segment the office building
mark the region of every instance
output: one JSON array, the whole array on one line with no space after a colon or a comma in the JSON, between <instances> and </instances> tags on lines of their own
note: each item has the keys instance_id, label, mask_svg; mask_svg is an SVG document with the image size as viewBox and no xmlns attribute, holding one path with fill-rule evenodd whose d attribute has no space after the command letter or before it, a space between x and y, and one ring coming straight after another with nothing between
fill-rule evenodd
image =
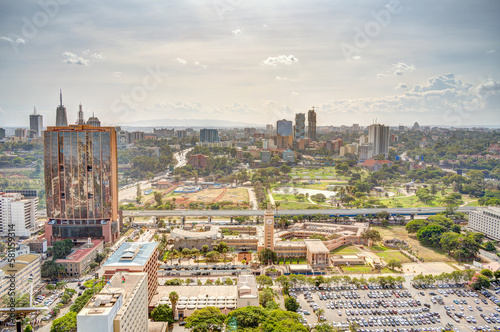
<instances>
[{"instance_id":1,"label":"office building","mask_svg":"<svg viewBox=\"0 0 500 332\"><path fill-rule=\"evenodd\" d=\"M276 137L276 144L277 148L281 149L281 148L285 149L294 147L293 146L293 136L291 135L283 136L278 134Z\"/></svg>"},{"instance_id":2,"label":"office building","mask_svg":"<svg viewBox=\"0 0 500 332\"><path fill-rule=\"evenodd\" d=\"M27 136L27 130L24 128L17 128L19 129L15 129L15 135L13 135L17 138L21 138L20 139L28 137Z\"/></svg>"},{"instance_id":3,"label":"office building","mask_svg":"<svg viewBox=\"0 0 500 332\"><path fill-rule=\"evenodd\" d=\"M38 197L26 198L19 193L0 193L0 234L6 237L9 231L9 225L14 225L11 229L17 237L30 237L35 230L36 223L37 219L36 214L38 203Z\"/></svg>"},{"instance_id":4,"label":"office building","mask_svg":"<svg viewBox=\"0 0 500 332\"><path fill-rule=\"evenodd\" d=\"M30 125L30 130L36 138L41 137L43 130L43 117L41 114L37 114L36 109L35 107L34 109L34 113L29 115Z\"/></svg>"},{"instance_id":5,"label":"office building","mask_svg":"<svg viewBox=\"0 0 500 332\"><path fill-rule=\"evenodd\" d=\"M187 131L185 130L177 130L177 137L179 138L183 138L187 137Z\"/></svg>"},{"instance_id":6,"label":"office building","mask_svg":"<svg viewBox=\"0 0 500 332\"><path fill-rule=\"evenodd\" d=\"M497 241L500 240L500 207L487 206L489 207L478 207L476 211L470 211L469 216L469 228L482 233L486 236Z\"/></svg>"},{"instance_id":7,"label":"office building","mask_svg":"<svg viewBox=\"0 0 500 332\"><path fill-rule=\"evenodd\" d=\"M295 139L304 139L305 137L305 114L303 113L297 113L295 117L294 136Z\"/></svg>"},{"instance_id":8,"label":"office building","mask_svg":"<svg viewBox=\"0 0 500 332\"><path fill-rule=\"evenodd\" d=\"M107 285L87 303L77 315L77 330L80 332L94 332L98 331L107 332L148 332L148 299L147 295L148 281L146 273L125 273L119 272L112 277Z\"/></svg>"},{"instance_id":9,"label":"office building","mask_svg":"<svg viewBox=\"0 0 500 332\"><path fill-rule=\"evenodd\" d=\"M193 166L194 168L198 168L205 169L207 166L208 168L209 162L210 160L208 156L203 155L199 154L201 155L192 155L190 156L188 162L187 160L187 164Z\"/></svg>"},{"instance_id":10,"label":"office building","mask_svg":"<svg viewBox=\"0 0 500 332\"><path fill-rule=\"evenodd\" d=\"M15 283L16 295L21 295L30 292L30 284L29 279L31 275L34 290L36 291L41 284L41 256L36 254L29 254L27 255L21 255L15 258L15 262L12 268L8 262L0 268L0 299L9 294L8 293L11 282L12 281L5 276L15 275Z\"/></svg>"},{"instance_id":11,"label":"office building","mask_svg":"<svg viewBox=\"0 0 500 332\"><path fill-rule=\"evenodd\" d=\"M101 125L101 123L99 119L92 114L92 117L89 118L87 122L87 126L88 125L96 127L100 127Z\"/></svg>"},{"instance_id":12,"label":"office building","mask_svg":"<svg viewBox=\"0 0 500 332\"><path fill-rule=\"evenodd\" d=\"M80 104L79 107L78 115L76 124L79 125L84 125L86 124L84 119L84 115L82 107L82 104Z\"/></svg>"},{"instance_id":13,"label":"office building","mask_svg":"<svg viewBox=\"0 0 500 332\"><path fill-rule=\"evenodd\" d=\"M267 124L266 127L266 131L273 131L273 125L271 124Z\"/></svg>"},{"instance_id":14,"label":"office building","mask_svg":"<svg viewBox=\"0 0 500 332\"><path fill-rule=\"evenodd\" d=\"M378 124L373 124L368 127L369 131L368 137L369 141L373 146L373 156L377 156L383 154L386 159L388 157L389 149L390 136L389 135L389 126Z\"/></svg>"},{"instance_id":15,"label":"office building","mask_svg":"<svg viewBox=\"0 0 500 332\"><path fill-rule=\"evenodd\" d=\"M355 132L359 132L360 130L360 125L356 123L352 125L352 130Z\"/></svg>"},{"instance_id":16,"label":"office building","mask_svg":"<svg viewBox=\"0 0 500 332\"><path fill-rule=\"evenodd\" d=\"M118 272L146 272L148 276L148 280L147 284L148 290L148 303L150 302L153 296L157 292L158 282L158 252L157 248L159 243L155 242L124 242L111 256L103 265L104 276L109 278Z\"/></svg>"},{"instance_id":17,"label":"office building","mask_svg":"<svg viewBox=\"0 0 500 332\"><path fill-rule=\"evenodd\" d=\"M286 162L294 163L295 161L295 153L292 151L288 149L284 151L283 151L282 155L282 159Z\"/></svg>"},{"instance_id":18,"label":"office building","mask_svg":"<svg viewBox=\"0 0 500 332\"><path fill-rule=\"evenodd\" d=\"M219 142L220 140L217 129L201 129L200 132L200 142L208 142L210 143L215 142Z\"/></svg>"},{"instance_id":19,"label":"office building","mask_svg":"<svg viewBox=\"0 0 500 332\"><path fill-rule=\"evenodd\" d=\"M277 123L277 134L283 136L293 136L293 128L292 121L289 121L284 119L282 120L278 120Z\"/></svg>"},{"instance_id":20,"label":"office building","mask_svg":"<svg viewBox=\"0 0 500 332\"><path fill-rule=\"evenodd\" d=\"M117 152L116 132L114 127L101 127L73 125L69 127L48 127L44 134L44 161L47 215L48 221L45 226L45 233L49 246L56 240L68 238L86 242L88 238L101 239L107 242L114 242L119 236L118 213L118 197Z\"/></svg>"},{"instance_id":21,"label":"office building","mask_svg":"<svg viewBox=\"0 0 500 332\"><path fill-rule=\"evenodd\" d=\"M56 126L59 127L64 127L68 126L67 114L66 109L63 105L62 102L62 89L60 92L60 104L57 108L56 113Z\"/></svg>"},{"instance_id":22,"label":"office building","mask_svg":"<svg viewBox=\"0 0 500 332\"><path fill-rule=\"evenodd\" d=\"M31 253L37 253L42 254L47 252L47 240L43 238L44 239L32 239L25 242L28 246L30 250Z\"/></svg>"},{"instance_id":23,"label":"office building","mask_svg":"<svg viewBox=\"0 0 500 332\"><path fill-rule=\"evenodd\" d=\"M313 109L308 111L308 138L309 138L314 141L315 139L316 141L316 113L313 106Z\"/></svg>"},{"instance_id":24,"label":"office building","mask_svg":"<svg viewBox=\"0 0 500 332\"><path fill-rule=\"evenodd\" d=\"M66 258L62 259L57 259L56 262L57 264L62 266L65 270L66 276L80 278L78 277L82 276L87 273L90 268L90 264L95 261L98 253L102 253L104 250L103 240L91 240L89 237L87 243L78 248L72 250L70 254Z\"/></svg>"},{"instance_id":25,"label":"office building","mask_svg":"<svg viewBox=\"0 0 500 332\"><path fill-rule=\"evenodd\" d=\"M4 139L5 137L5 130L4 128L0 128L0 140Z\"/></svg>"}]
</instances>

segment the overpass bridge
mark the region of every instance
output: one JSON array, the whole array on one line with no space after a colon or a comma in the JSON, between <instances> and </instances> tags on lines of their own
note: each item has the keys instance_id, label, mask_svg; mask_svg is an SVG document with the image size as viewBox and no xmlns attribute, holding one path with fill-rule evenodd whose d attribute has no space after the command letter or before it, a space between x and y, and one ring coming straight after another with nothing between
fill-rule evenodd
<instances>
[{"instance_id":1,"label":"overpass bridge","mask_svg":"<svg viewBox=\"0 0 500 332\"><path fill-rule=\"evenodd\" d=\"M286 216L293 216L298 215L309 216L321 214L330 216L331 217L342 216L354 217L358 215L375 215L380 212L386 211L392 216L400 215L405 216L430 216L445 211L446 207L429 207L427 208L382 208L360 209L312 209L290 210L279 210L275 211L275 217ZM212 217L227 217L250 216L264 216L265 210L121 210L123 218L146 217ZM476 210L476 207L461 207L456 210L459 212L468 213Z\"/></svg>"}]
</instances>

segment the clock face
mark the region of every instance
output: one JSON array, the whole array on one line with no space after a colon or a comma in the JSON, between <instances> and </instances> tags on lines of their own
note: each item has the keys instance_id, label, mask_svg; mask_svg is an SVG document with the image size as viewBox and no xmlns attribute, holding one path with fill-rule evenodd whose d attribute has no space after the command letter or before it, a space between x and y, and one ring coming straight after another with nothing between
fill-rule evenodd
<instances>
[{"instance_id":1,"label":"clock face","mask_svg":"<svg viewBox=\"0 0 500 332\"><path fill-rule=\"evenodd\" d=\"M265 222L269 225L271 225L273 222L273 220L271 219L269 219Z\"/></svg>"}]
</instances>

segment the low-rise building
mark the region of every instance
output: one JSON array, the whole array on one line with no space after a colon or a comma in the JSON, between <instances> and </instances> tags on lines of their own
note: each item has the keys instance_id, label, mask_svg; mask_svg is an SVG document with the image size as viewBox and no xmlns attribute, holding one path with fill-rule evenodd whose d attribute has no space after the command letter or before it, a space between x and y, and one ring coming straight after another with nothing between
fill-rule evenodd
<instances>
[{"instance_id":1,"label":"low-rise building","mask_svg":"<svg viewBox=\"0 0 500 332\"><path fill-rule=\"evenodd\" d=\"M148 279L146 273L116 273L109 281L99 294L94 295L82 310L77 314L77 328L79 332L94 332L98 331L107 332L148 332L148 296L147 292L148 286Z\"/></svg>"},{"instance_id":2,"label":"low-rise building","mask_svg":"<svg viewBox=\"0 0 500 332\"><path fill-rule=\"evenodd\" d=\"M45 239L31 239L33 240L29 240L25 243L29 246L30 250L30 252L37 253L41 254L46 252L47 250L47 240Z\"/></svg>"},{"instance_id":3,"label":"low-rise building","mask_svg":"<svg viewBox=\"0 0 500 332\"><path fill-rule=\"evenodd\" d=\"M92 240L89 238L88 242L80 247L72 250L72 252L64 259L57 259L56 263L64 267L67 276L78 277L84 275L89 268L91 263L94 262L96 257L98 253L102 253L104 249L104 242L101 240Z\"/></svg>"},{"instance_id":4,"label":"low-rise building","mask_svg":"<svg viewBox=\"0 0 500 332\"><path fill-rule=\"evenodd\" d=\"M496 240L500 240L500 207L495 207L490 206L488 207L480 207L475 211L471 211L469 214L469 228L482 233L488 237Z\"/></svg>"}]
</instances>

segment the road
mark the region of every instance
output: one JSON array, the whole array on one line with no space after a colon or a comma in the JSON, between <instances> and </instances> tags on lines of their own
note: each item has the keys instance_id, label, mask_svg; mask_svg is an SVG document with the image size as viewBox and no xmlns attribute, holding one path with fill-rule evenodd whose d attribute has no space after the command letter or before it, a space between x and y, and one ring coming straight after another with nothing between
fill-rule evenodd
<instances>
[{"instance_id":1,"label":"road","mask_svg":"<svg viewBox=\"0 0 500 332\"><path fill-rule=\"evenodd\" d=\"M292 215L316 215L318 214L334 216L349 216L353 217L357 215L375 215L380 212L386 211L392 215L434 215L445 210L445 207L435 207L431 208L401 208L385 209L381 208L375 209L318 209L296 210L279 210L275 212L275 216ZM123 210L123 217L152 217L150 216L167 217L198 216L223 216L227 217L236 216L264 216L264 210ZM475 211L477 207L460 207L456 211L467 213L471 211Z\"/></svg>"},{"instance_id":2,"label":"road","mask_svg":"<svg viewBox=\"0 0 500 332\"><path fill-rule=\"evenodd\" d=\"M194 148L188 148L190 149L186 149L179 152L174 153L174 157L177 161L175 168L177 168L185 166L187 162L186 157L187 153L193 149Z\"/></svg>"}]
</instances>

